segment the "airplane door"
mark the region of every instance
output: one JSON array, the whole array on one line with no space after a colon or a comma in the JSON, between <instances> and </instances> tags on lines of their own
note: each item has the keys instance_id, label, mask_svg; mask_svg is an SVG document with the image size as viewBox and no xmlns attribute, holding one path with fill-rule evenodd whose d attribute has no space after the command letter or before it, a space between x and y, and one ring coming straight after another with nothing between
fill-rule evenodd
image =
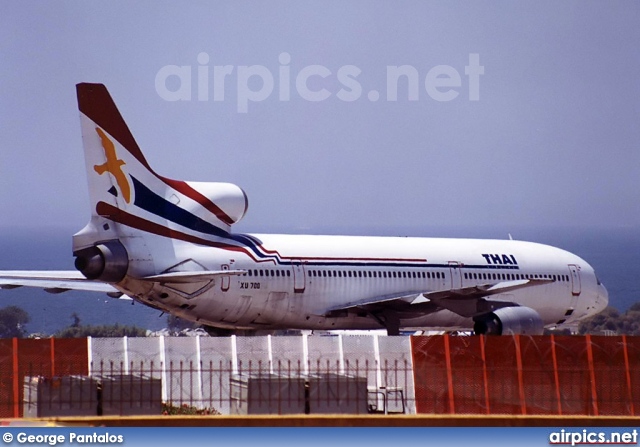
<instances>
[{"instance_id":1,"label":"airplane door","mask_svg":"<svg viewBox=\"0 0 640 447\"><path fill-rule=\"evenodd\" d=\"M579 272L579 269L577 265L569 265L570 274L572 286L572 296L576 296L580 295L581 291L581 280Z\"/></svg>"},{"instance_id":2,"label":"airplane door","mask_svg":"<svg viewBox=\"0 0 640 447\"><path fill-rule=\"evenodd\" d=\"M294 293L304 293L306 285L306 281L304 265L300 260L294 260L292 263L294 279Z\"/></svg>"},{"instance_id":3,"label":"airplane door","mask_svg":"<svg viewBox=\"0 0 640 447\"><path fill-rule=\"evenodd\" d=\"M455 261L450 261L449 264L451 280L451 289L457 289L462 288L462 275L460 267L460 263Z\"/></svg>"},{"instance_id":4,"label":"airplane door","mask_svg":"<svg viewBox=\"0 0 640 447\"><path fill-rule=\"evenodd\" d=\"M222 277L221 286L221 290L224 292L228 291L230 286L230 276L224 276ZM225 264L220 266L223 271L228 271L229 269L229 265L227 264Z\"/></svg>"}]
</instances>

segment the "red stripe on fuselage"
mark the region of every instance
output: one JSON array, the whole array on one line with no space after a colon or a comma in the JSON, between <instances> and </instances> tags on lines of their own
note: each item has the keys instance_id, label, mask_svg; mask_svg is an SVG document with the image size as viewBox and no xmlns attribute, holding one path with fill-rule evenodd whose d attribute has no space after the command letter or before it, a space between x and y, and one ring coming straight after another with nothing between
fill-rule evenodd
<instances>
[{"instance_id":1,"label":"red stripe on fuselage","mask_svg":"<svg viewBox=\"0 0 640 447\"><path fill-rule=\"evenodd\" d=\"M259 263L271 262L276 263L276 259L259 259L255 257L253 253L243 247L212 241L178 231L128 213L104 202L99 202L96 207L97 214L118 223L150 233L169 238L225 250L243 253L250 257L254 262ZM327 262L331 261L336 262L342 261L363 262L427 262L427 259L387 258L321 257L287 257L281 256L277 250L267 250L260 244L260 250L278 257L280 261L286 260L290 262L294 260Z\"/></svg>"},{"instance_id":2,"label":"red stripe on fuselage","mask_svg":"<svg viewBox=\"0 0 640 447\"><path fill-rule=\"evenodd\" d=\"M134 215L130 214L104 202L98 202L96 209L97 214L119 223L153 234L196 244L203 245L226 250L244 253L253 259L256 263L272 261L274 260L258 260L248 251L241 247L212 241L171 229L162 225L146 220Z\"/></svg>"},{"instance_id":3,"label":"red stripe on fuselage","mask_svg":"<svg viewBox=\"0 0 640 447\"><path fill-rule=\"evenodd\" d=\"M205 196L190 186L185 182L157 176L163 181L177 191L195 201L212 213L221 221L228 225L230 225L234 223L233 219L229 216L221 209Z\"/></svg>"}]
</instances>

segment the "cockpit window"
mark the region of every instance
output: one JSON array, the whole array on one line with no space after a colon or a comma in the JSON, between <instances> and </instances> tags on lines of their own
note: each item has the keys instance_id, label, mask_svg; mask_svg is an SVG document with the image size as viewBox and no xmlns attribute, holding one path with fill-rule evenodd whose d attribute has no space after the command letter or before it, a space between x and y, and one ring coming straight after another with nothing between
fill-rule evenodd
<instances>
[{"instance_id":1,"label":"cockpit window","mask_svg":"<svg viewBox=\"0 0 640 447\"><path fill-rule=\"evenodd\" d=\"M602 285L602 284L598 277L596 275L597 285Z\"/></svg>"}]
</instances>

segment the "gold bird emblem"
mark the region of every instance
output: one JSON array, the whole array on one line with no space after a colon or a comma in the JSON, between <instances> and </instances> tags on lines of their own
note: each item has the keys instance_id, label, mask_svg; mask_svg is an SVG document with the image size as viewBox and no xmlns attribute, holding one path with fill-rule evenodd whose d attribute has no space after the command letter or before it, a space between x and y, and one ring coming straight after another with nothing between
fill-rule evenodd
<instances>
[{"instance_id":1,"label":"gold bird emblem","mask_svg":"<svg viewBox=\"0 0 640 447\"><path fill-rule=\"evenodd\" d=\"M121 167L126 164L123 160L117 158L114 144L100 128L96 128L96 130L101 139L106 158L106 162L100 165L95 165L94 170L100 175L101 175L108 171L114 178L119 188L126 203L130 203L130 186L127 178Z\"/></svg>"}]
</instances>

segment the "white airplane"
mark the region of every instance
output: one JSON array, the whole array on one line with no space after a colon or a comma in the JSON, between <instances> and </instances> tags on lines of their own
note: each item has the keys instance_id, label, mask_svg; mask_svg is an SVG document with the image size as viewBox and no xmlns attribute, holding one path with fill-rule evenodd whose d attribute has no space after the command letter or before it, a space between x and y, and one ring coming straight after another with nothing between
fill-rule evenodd
<instances>
[{"instance_id":1,"label":"white airplane","mask_svg":"<svg viewBox=\"0 0 640 447\"><path fill-rule=\"evenodd\" d=\"M103 84L77 84L77 90L92 216L86 227L72 237L77 272L0 271L0 288L31 286L57 292L73 289L106 292L113 296L125 295L144 304L209 327L228 329L305 329L309 330L386 329L391 336L403 330L473 330L478 334L541 334L544 328L577 322L602 310L608 304L608 293L586 261L564 250L536 243L508 240L245 234L233 234L230 228L246 214L248 203L244 190L232 184L177 181L153 172Z\"/></svg>"}]
</instances>

